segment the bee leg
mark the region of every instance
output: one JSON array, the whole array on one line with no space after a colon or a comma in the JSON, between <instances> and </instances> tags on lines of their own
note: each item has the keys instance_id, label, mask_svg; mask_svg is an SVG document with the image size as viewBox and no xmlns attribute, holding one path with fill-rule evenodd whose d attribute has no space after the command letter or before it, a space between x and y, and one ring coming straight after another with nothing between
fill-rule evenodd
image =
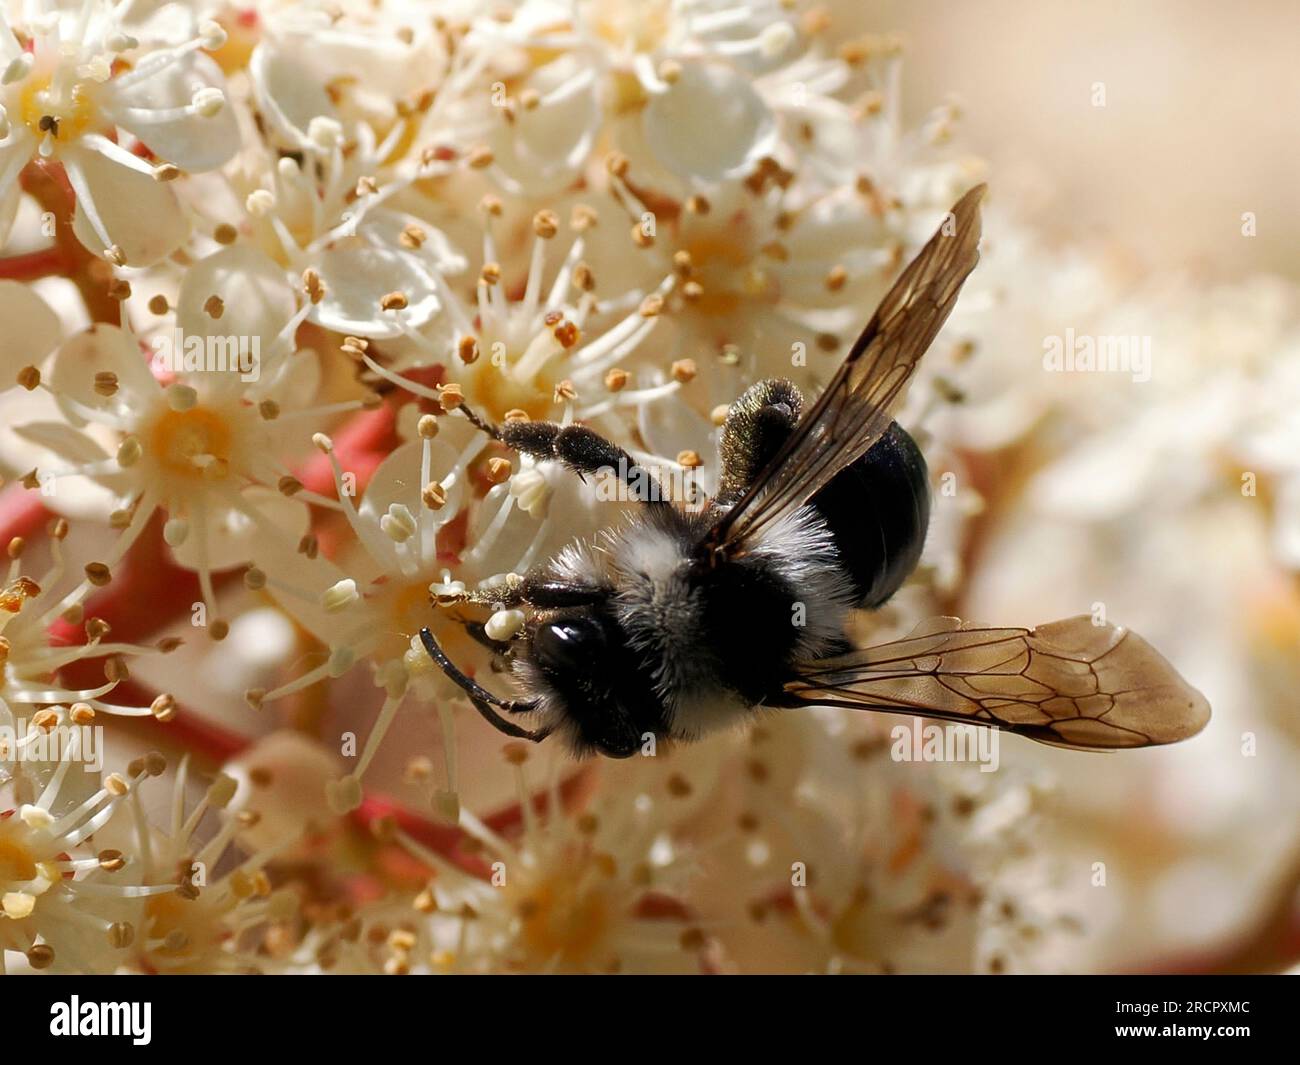
<instances>
[{"instance_id":1,"label":"bee leg","mask_svg":"<svg viewBox=\"0 0 1300 1065\"><path fill-rule=\"evenodd\" d=\"M734 504L749 490L770 460L785 442L800 419L804 397L792 382L782 379L767 379L750 386L729 408L721 439L722 478L717 499L723 505Z\"/></svg>"},{"instance_id":2,"label":"bee leg","mask_svg":"<svg viewBox=\"0 0 1300 1065\"><path fill-rule=\"evenodd\" d=\"M500 427L499 439L511 448L539 459L555 459L582 478L607 470L617 475L630 490L632 499L643 502L664 502L669 498L652 475L637 463L626 451L587 427L578 425L561 426L550 422L520 421L506 423Z\"/></svg>"}]
</instances>

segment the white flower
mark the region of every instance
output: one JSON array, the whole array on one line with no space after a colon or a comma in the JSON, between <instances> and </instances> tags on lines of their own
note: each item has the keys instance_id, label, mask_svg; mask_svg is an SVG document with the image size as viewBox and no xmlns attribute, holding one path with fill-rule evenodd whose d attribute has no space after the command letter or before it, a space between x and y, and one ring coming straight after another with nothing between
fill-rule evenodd
<instances>
[{"instance_id":1,"label":"white flower","mask_svg":"<svg viewBox=\"0 0 1300 1065\"><path fill-rule=\"evenodd\" d=\"M120 29L113 5L104 0L90 0L84 5L18 26L33 44L25 52L7 21L0 14L0 108L6 135L0 139L0 219L13 219L9 201L19 194L18 175L30 161L61 164L77 200L73 226L81 244L119 264L146 265L171 254L188 236L189 221L168 181L163 163L186 172L217 168L234 154L238 143L235 123L226 106L220 70L201 50L215 41L206 29L176 46L142 47ZM145 150L138 154L130 149L133 143Z\"/></svg>"}]
</instances>

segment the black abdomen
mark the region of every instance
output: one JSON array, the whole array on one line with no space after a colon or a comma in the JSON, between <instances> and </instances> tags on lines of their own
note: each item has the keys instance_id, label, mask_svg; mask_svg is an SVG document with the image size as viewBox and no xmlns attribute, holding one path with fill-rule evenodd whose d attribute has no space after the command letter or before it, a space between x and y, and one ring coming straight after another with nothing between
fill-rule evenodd
<instances>
[{"instance_id":1,"label":"black abdomen","mask_svg":"<svg viewBox=\"0 0 1300 1065\"><path fill-rule=\"evenodd\" d=\"M877 608L892 596L919 562L928 526L930 506L928 472L924 458L912 437L895 422L867 453L845 469L811 500L833 533L843 563L853 579L862 607Z\"/></svg>"}]
</instances>

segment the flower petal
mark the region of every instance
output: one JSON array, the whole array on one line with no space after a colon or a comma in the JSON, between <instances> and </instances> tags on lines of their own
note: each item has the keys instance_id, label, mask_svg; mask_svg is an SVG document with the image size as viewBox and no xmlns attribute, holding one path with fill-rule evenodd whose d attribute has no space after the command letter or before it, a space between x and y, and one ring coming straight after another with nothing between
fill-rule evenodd
<instances>
[{"instance_id":1,"label":"flower petal","mask_svg":"<svg viewBox=\"0 0 1300 1065\"><path fill-rule=\"evenodd\" d=\"M239 509L211 507L205 512L206 520L202 530L192 528L182 544L172 549L177 564L192 569L199 569L202 560L211 570L223 570L246 564L253 555L258 544L267 539L265 530ZM278 536L287 542L296 542L309 530L310 514L307 505L270 489L254 486L243 494L244 500L275 528Z\"/></svg>"},{"instance_id":2,"label":"flower petal","mask_svg":"<svg viewBox=\"0 0 1300 1065\"><path fill-rule=\"evenodd\" d=\"M293 147L305 147L310 143L307 133L312 119L319 116L334 117L335 109L323 85L305 65L272 44L263 41L254 51L250 59L249 68L256 99L269 130Z\"/></svg>"},{"instance_id":3,"label":"flower petal","mask_svg":"<svg viewBox=\"0 0 1300 1065\"><path fill-rule=\"evenodd\" d=\"M61 332L59 320L44 300L24 284L16 281L0 280L0 322L4 323L5 337L0 349L0 388L10 387L19 371L30 365L39 365L58 343Z\"/></svg>"},{"instance_id":4,"label":"flower petal","mask_svg":"<svg viewBox=\"0 0 1300 1065\"><path fill-rule=\"evenodd\" d=\"M208 87L224 88L224 81L219 66L205 54L192 54L159 72L118 92L106 107L108 117L135 136L157 156L188 171L199 172L214 169L229 160L239 148L239 132L233 108L226 106L212 117L184 114L159 120L156 112L169 111L188 105L197 89Z\"/></svg>"},{"instance_id":5,"label":"flower petal","mask_svg":"<svg viewBox=\"0 0 1300 1065\"><path fill-rule=\"evenodd\" d=\"M189 222L171 186L120 165L93 151L78 147L71 147L61 152L65 168L78 196L73 226L76 237L89 251L103 255L110 243L120 248L130 266L151 265L170 254L183 243L189 233Z\"/></svg>"},{"instance_id":6,"label":"flower petal","mask_svg":"<svg viewBox=\"0 0 1300 1065\"><path fill-rule=\"evenodd\" d=\"M359 237L344 239L322 254L316 267L325 288L325 296L313 310L311 319L325 328L375 339L391 338L402 334L396 315L400 313L404 321L417 328L429 321L440 307L431 275L417 258L392 249L376 246ZM381 302L385 296L399 291L407 300L407 307L399 312L382 310Z\"/></svg>"},{"instance_id":7,"label":"flower petal","mask_svg":"<svg viewBox=\"0 0 1300 1065\"><path fill-rule=\"evenodd\" d=\"M777 127L766 104L743 75L723 65L698 61L682 63L680 77L649 101L643 116L643 128L647 145L661 164L685 179L715 181L745 173L759 157L771 152Z\"/></svg>"}]
</instances>

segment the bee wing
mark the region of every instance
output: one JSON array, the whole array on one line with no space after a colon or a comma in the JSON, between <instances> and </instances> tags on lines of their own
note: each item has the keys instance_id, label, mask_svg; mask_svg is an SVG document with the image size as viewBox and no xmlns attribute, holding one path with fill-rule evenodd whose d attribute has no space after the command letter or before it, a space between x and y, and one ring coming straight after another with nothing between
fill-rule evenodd
<instances>
[{"instance_id":1,"label":"bee wing","mask_svg":"<svg viewBox=\"0 0 1300 1065\"><path fill-rule=\"evenodd\" d=\"M940 718L1015 732L1041 742L1078 749L1101 750L1168 744L1196 735L1210 719L1209 702L1139 635L1112 624L1096 625L1085 615L1029 629L976 627L954 618L939 618L923 623L905 639L798 666L798 678L786 684L783 706L822 705Z\"/></svg>"},{"instance_id":2,"label":"bee wing","mask_svg":"<svg viewBox=\"0 0 1300 1065\"><path fill-rule=\"evenodd\" d=\"M951 312L963 283L976 265L981 230L979 205L987 186L980 185L966 193L886 295L838 372L749 490L714 526L707 541L713 552L733 553L742 549L747 539L804 504L838 473L866 452L886 432L912 373Z\"/></svg>"}]
</instances>

